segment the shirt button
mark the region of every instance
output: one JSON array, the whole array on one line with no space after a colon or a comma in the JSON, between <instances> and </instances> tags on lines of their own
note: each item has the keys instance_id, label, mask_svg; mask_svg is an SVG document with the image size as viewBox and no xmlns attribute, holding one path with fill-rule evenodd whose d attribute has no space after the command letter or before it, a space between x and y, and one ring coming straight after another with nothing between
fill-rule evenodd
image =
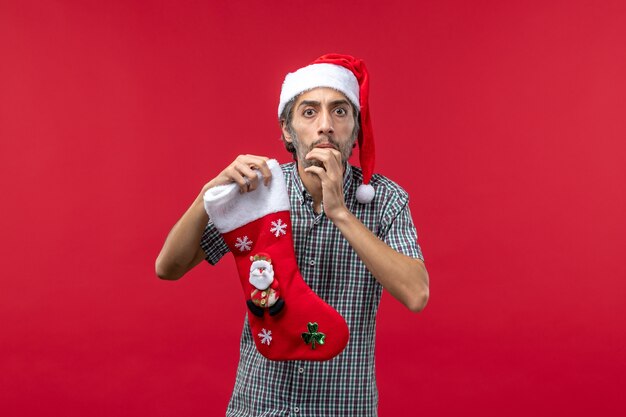
<instances>
[{"instance_id":1,"label":"shirt button","mask_svg":"<svg viewBox=\"0 0 626 417\"><path fill-rule=\"evenodd\" d=\"M311 266L315 266L316 263L314 259L312 259L309 261L309 265Z\"/></svg>"},{"instance_id":2,"label":"shirt button","mask_svg":"<svg viewBox=\"0 0 626 417\"><path fill-rule=\"evenodd\" d=\"M300 410L299 407L294 407L293 411L296 413L299 413Z\"/></svg>"},{"instance_id":3,"label":"shirt button","mask_svg":"<svg viewBox=\"0 0 626 417\"><path fill-rule=\"evenodd\" d=\"M305 368L301 367L299 369L298 367L298 371L300 374L304 373L304 369Z\"/></svg>"}]
</instances>

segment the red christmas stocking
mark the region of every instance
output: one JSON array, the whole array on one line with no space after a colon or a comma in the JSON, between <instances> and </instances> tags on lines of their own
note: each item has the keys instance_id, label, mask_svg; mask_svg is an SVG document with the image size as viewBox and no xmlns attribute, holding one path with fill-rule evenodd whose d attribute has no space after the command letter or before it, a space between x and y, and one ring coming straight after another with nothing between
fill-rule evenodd
<instances>
[{"instance_id":1,"label":"red christmas stocking","mask_svg":"<svg viewBox=\"0 0 626 417\"><path fill-rule=\"evenodd\" d=\"M319 298L303 281L297 266L293 245L290 215L290 203L282 170L275 159L267 162L273 175L269 187L260 183L256 190L242 194L235 183L209 189L204 196L205 207L215 226L234 255L248 311L249 322L258 351L267 358L273 360L314 360L319 361L331 359L343 350L348 342L349 332L346 322L338 312Z\"/></svg>"}]
</instances>

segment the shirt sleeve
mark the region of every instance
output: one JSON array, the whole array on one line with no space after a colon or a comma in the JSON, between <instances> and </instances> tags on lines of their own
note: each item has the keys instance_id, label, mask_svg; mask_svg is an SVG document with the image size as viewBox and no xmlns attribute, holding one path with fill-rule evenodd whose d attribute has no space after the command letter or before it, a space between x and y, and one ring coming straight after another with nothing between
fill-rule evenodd
<instances>
[{"instance_id":1,"label":"shirt sleeve","mask_svg":"<svg viewBox=\"0 0 626 417\"><path fill-rule=\"evenodd\" d=\"M391 218L383 237L384 242L396 251L416 259L424 260L421 249L418 243L418 238L416 229L413 222L408 204L406 200L395 216Z\"/></svg>"},{"instance_id":2,"label":"shirt sleeve","mask_svg":"<svg viewBox=\"0 0 626 417\"><path fill-rule=\"evenodd\" d=\"M210 264L215 265L229 250L221 235L217 230L212 222L210 220L203 233L200 244L205 253L205 258Z\"/></svg>"}]
</instances>

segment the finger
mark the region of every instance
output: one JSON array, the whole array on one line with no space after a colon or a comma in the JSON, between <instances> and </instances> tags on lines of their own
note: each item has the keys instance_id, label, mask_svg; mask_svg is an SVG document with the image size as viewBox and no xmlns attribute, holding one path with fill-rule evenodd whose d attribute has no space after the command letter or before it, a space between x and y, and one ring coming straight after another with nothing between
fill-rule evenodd
<instances>
[{"instance_id":1,"label":"finger","mask_svg":"<svg viewBox=\"0 0 626 417\"><path fill-rule=\"evenodd\" d=\"M310 152L319 152L323 154L333 155L333 156L341 158L341 152L338 150L334 148L326 147L318 148L320 147L315 147L310 150Z\"/></svg>"},{"instance_id":2,"label":"finger","mask_svg":"<svg viewBox=\"0 0 626 417\"><path fill-rule=\"evenodd\" d=\"M247 165L242 163L235 164L235 170L239 173L243 180L245 185L245 188L243 192L254 191L258 186L258 177L256 173L252 168Z\"/></svg>"},{"instance_id":3,"label":"finger","mask_svg":"<svg viewBox=\"0 0 626 417\"><path fill-rule=\"evenodd\" d=\"M245 155L240 155L236 158L236 162L237 161L245 163L252 163L256 161L261 161L259 160L267 161L269 158L262 156L253 155L249 154L243 154Z\"/></svg>"},{"instance_id":4,"label":"finger","mask_svg":"<svg viewBox=\"0 0 626 417\"><path fill-rule=\"evenodd\" d=\"M269 159L268 157L252 155L242 155L240 161L246 164L253 169L259 170L263 177L263 181L266 186L270 183L272 175L267 163Z\"/></svg>"},{"instance_id":5,"label":"finger","mask_svg":"<svg viewBox=\"0 0 626 417\"><path fill-rule=\"evenodd\" d=\"M334 157L335 161L337 162L338 166L342 166L342 156L340 151L333 149L331 149L331 152Z\"/></svg>"},{"instance_id":6,"label":"finger","mask_svg":"<svg viewBox=\"0 0 626 417\"><path fill-rule=\"evenodd\" d=\"M334 162L336 166L341 166L341 153L337 150L326 148L314 148L304 157L307 159L316 159L321 161L326 165Z\"/></svg>"},{"instance_id":7,"label":"finger","mask_svg":"<svg viewBox=\"0 0 626 417\"><path fill-rule=\"evenodd\" d=\"M308 154L305 155L305 160L313 162L317 162L315 165L325 170L328 162L328 158L326 154L326 153L315 150L311 150Z\"/></svg>"},{"instance_id":8,"label":"finger","mask_svg":"<svg viewBox=\"0 0 626 417\"><path fill-rule=\"evenodd\" d=\"M324 168L317 166L311 166L304 169L304 171L308 173L311 173L318 176L322 182L325 182L328 178L327 172Z\"/></svg>"},{"instance_id":9,"label":"finger","mask_svg":"<svg viewBox=\"0 0 626 417\"><path fill-rule=\"evenodd\" d=\"M264 159L257 164L256 163L255 168L259 170L263 177L263 182L265 186L269 185L270 181L271 181L272 175L271 171L268 165L267 164L267 158Z\"/></svg>"},{"instance_id":10,"label":"finger","mask_svg":"<svg viewBox=\"0 0 626 417\"><path fill-rule=\"evenodd\" d=\"M249 154L244 154L246 155L240 155L240 157L247 159L263 160L265 161L269 160L269 158L264 156L253 155Z\"/></svg>"},{"instance_id":11,"label":"finger","mask_svg":"<svg viewBox=\"0 0 626 417\"><path fill-rule=\"evenodd\" d=\"M242 171L242 166L246 166L240 162L240 157L238 157L229 167L226 172L228 178L230 182L234 182L238 185L240 193L244 193L248 191L249 187L250 181L247 177Z\"/></svg>"},{"instance_id":12,"label":"finger","mask_svg":"<svg viewBox=\"0 0 626 417\"><path fill-rule=\"evenodd\" d=\"M246 180L244 176L237 170L235 165L231 166L226 174L230 181L235 183L238 185L240 193L245 193L248 189L248 185Z\"/></svg>"},{"instance_id":13,"label":"finger","mask_svg":"<svg viewBox=\"0 0 626 417\"><path fill-rule=\"evenodd\" d=\"M331 176L333 178L342 176L343 168L341 161L341 155L338 151L327 149L314 149L305 156L305 159L310 160L316 160L322 163L323 167ZM334 155L336 151L340 159L337 159L337 155Z\"/></svg>"}]
</instances>

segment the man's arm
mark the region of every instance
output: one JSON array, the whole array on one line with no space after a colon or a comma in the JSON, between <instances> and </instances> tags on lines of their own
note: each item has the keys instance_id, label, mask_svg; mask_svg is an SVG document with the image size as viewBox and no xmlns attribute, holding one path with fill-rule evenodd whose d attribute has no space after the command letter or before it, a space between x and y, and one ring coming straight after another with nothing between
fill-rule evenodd
<instances>
[{"instance_id":1,"label":"man's arm","mask_svg":"<svg viewBox=\"0 0 626 417\"><path fill-rule=\"evenodd\" d=\"M205 211L203 204L203 199L204 191L209 188L207 184L193 203L172 229L168 235L164 244L156 260L155 268L157 276L162 279L171 280L175 280L180 278L204 259L205 255L204 251L200 246L201 237L209 219Z\"/></svg>"},{"instance_id":2,"label":"man's arm","mask_svg":"<svg viewBox=\"0 0 626 417\"><path fill-rule=\"evenodd\" d=\"M320 179L322 184L324 211L326 215L337 227L372 274L390 294L401 302L412 312L421 312L426 305L429 295L429 280L427 271L423 262L400 253L396 251L379 239L347 209L343 195L343 169L341 161L341 155L338 151L329 149L314 149L307 155L307 159L315 159L321 161L325 167L311 166L304 171L317 175Z\"/></svg>"},{"instance_id":3,"label":"man's arm","mask_svg":"<svg viewBox=\"0 0 626 417\"><path fill-rule=\"evenodd\" d=\"M208 189L218 185L222 185L234 182L238 184L242 193L254 190L258 187L259 183L258 177L255 171L258 170L262 173L264 182L267 185L271 179L271 172L265 162L269 159L261 156L247 155L241 155L216 177L207 183L186 212L171 230L156 260L155 267L157 276L162 279L173 280L178 279L202 261L205 257L204 250L199 246L203 232L209 220L204 208L203 196Z\"/></svg>"},{"instance_id":4,"label":"man's arm","mask_svg":"<svg viewBox=\"0 0 626 417\"><path fill-rule=\"evenodd\" d=\"M376 236L347 209L337 213L331 219L341 232L371 273L390 294L401 302L412 312L419 312L423 310L428 300L429 294L429 280L427 271L424 264L421 260L412 258L394 250Z\"/></svg>"}]
</instances>

